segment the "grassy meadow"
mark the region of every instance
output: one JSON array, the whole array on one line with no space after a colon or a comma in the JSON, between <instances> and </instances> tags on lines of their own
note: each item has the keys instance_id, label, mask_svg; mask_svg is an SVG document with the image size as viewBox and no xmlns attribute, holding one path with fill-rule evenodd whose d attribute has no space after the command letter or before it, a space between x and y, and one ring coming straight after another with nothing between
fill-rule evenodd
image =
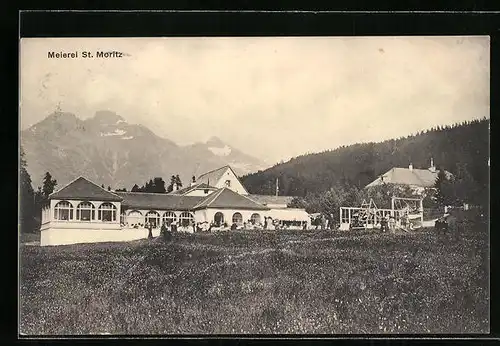
<instances>
[{"instance_id":1,"label":"grassy meadow","mask_svg":"<svg viewBox=\"0 0 500 346\"><path fill-rule=\"evenodd\" d=\"M452 234L438 235L431 229L411 233L381 234L370 232L303 231L265 232L233 231L221 234L178 234L172 242L165 243L160 239L121 243L87 244L52 247L20 246L20 332L25 335L134 334L272 334L318 333L322 334L377 333L489 333L489 288L488 229L483 223L464 227Z\"/></svg>"}]
</instances>

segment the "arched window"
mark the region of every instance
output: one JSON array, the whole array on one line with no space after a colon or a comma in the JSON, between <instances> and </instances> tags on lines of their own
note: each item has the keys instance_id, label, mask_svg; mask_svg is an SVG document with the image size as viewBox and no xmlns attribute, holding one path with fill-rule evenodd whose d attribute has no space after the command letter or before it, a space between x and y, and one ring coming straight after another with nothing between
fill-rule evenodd
<instances>
[{"instance_id":1,"label":"arched window","mask_svg":"<svg viewBox=\"0 0 500 346\"><path fill-rule=\"evenodd\" d=\"M188 212L184 212L180 215L179 219L181 226L182 226L186 227L190 225L194 222L194 218L192 214Z\"/></svg>"},{"instance_id":2,"label":"arched window","mask_svg":"<svg viewBox=\"0 0 500 346\"><path fill-rule=\"evenodd\" d=\"M215 224L217 227L221 226L224 222L224 214L220 212L217 212L214 216L214 220Z\"/></svg>"},{"instance_id":3,"label":"arched window","mask_svg":"<svg viewBox=\"0 0 500 346\"><path fill-rule=\"evenodd\" d=\"M257 213L255 213L251 215L251 222L253 225L258 224L261 222L261 218L259 214Z\"/></svg>"},{"instance_id":4,"label":"arched window","mask_svg":"<svg viewBox=\"0 0 500 346\"><path fill-rule=\"evenodd\" d=\"M140 211L135 210L133 210L129 212L126 219L126 224L127 222L129 226L133 226L132 227L143 223L143 216Z\"/></svg>"},{"instance_id":5,"label":"arched window","mask_svg":"<svg viewBox=\"0 0 500 346\"><path fill-rule=\"evenodd\" d=\"M89 202L82 202L77 206L76 215L76 219L82 221L90 221L95 219L95 208L93 204Z\"/></svg>"},{"instance_id":6,"label":"arched window","mask_svg":"<svg viewBox=\"0 0 500 346\"><path fill-rule=\"evenodd\" d=\"M54 213L54 219L57 220L72 220L73 218L73 206L67 201L60 201L62 202L58 202L55 206Z\"/></svg>"},{"instance_id":7,"label":"arched window","mask_svg":"<svg viewBox=\"0 0 500 346\"><path fill-rule=\"evenodd\" d=\"M170 226L172 223L176 221L176 216L174 212L165 212L163 216L163 222L166 226Z\"/></svg>"},{"instance_id":8,"label":"arched window","mask_svg":"<svg viewBox=\"0 0 500 346\"><path fill-rule=\"evenodd\" d=\"M237 224L238 225L242 224L242 219L243 221L242 214L238 212L237 212L233 214L232 220L233 224Z\"/></svg>"},{"instance_id":9,"label":"arched window","mask_svg":"<svg viewBox=\"0 0 500 346\"><path fill-rule=\"evenodd\" d=\"M109 203L104 203L99 206L98 213L98 219L102 221L111 222L116 221L116 208L113 204Z\"/></svg>"},{"instance_id":10,"label":"arched window","mask_svg":"<svg viewBox=\"0 0 500 346\"><path fill-rule=\"evenodd\" d=\"M152 224L152 228L157 228L160 223L160 216L158 212L154 211L150 211L146 214L145 219L146 223Z\"/></svg>"}]
</instances>

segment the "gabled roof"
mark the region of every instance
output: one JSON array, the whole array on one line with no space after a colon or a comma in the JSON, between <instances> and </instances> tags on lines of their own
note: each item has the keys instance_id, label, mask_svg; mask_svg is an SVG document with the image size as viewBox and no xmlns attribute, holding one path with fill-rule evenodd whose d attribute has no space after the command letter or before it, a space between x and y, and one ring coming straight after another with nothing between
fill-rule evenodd
<instances>
[{"instance_id":1,"label":"gabled roof","mask_svg":"<svg viewBox=\"0 0 500 346\"><path fill-rule=\"evenodd\" d=\"M213 193L205 198L198 204L193 209L218 208L242 209L253 210L269 210L269 208L246 197L235 192L228 188L223 188L218 191Z\"/></svg>"},{"instance_id":2,"label":"gabled roof","mask_svg":"<svg viewBox=\"0 0 500 346\"><path fill-rule=\"evenodd\" d=\"M438 171L432 171L428 169L421 169L397 168L395 167L390 170L366 186L366 187L370 187L380 185L384 183L404 185L408 185L424 187L430 187L434 186L436 180L438 175ZM452 176L450 172L445 171L445 173L448 177Z\"/></svg>"},{"instance_id":3,"label":"gabled roof","mask_svg":"<svg viewBox=\"0 0 500 346\"><path fill-rule=\"evenodd\" d=\"M241 182L239 178L232 168L228 165L222 167L215 170L210 171L199 176L198 180L196 181L213 185L210 186L215 186L215 185L221 178L228 168L230 170L239 182L243 188L246 193L248 194L248 192L244 185Z\"/></svg>"},{"instance_id":4,"label":"gabled roof","mask_svg":"<svg viewBox=\"0 0 500 346\"><path fill-rule=\"evenodd\" d=\"M185 195L194 190L199 189L208 189L216 192L217 188L207 185L209 184L203 183L198 183L194 185L186 187L182 189L176 191L172 191L168 194L175 195Z\"/></svg>"},{"instance_id":5,"label":"gabled roof","mask_svg":"<svg viewBox=\"0 0 500 346\"><path fill-rule=\"evenodd\" d=\"M210 182L213 184L217 183L223 175L224 173L228 168L232 170L229 165L227 165L220 168L207 172L203 174L198 177L197 181L201 183L205 183L210 184Z\"/></svg>"},{"instance_id":6,"label":"gabled roof","mask_svg":"<svg viewBox=\"0 0 500 346\"><path fill-rule=\"evenodd\" d=\"M123 199L116 194L111 192L104 189L98 185L85 178L80 176L57 191L49 195L49 199L82 199L86 200L107 201L120 201Z\"/></svg>"},{"instance_id":7,"label":"gabled roof","mask_svg":"<svg viewBox=\"0 0 500 346\"><path fill-rule=\"evenodd\" d=\"M184 196L161 193L126 192L117 192L115 193L123 198L122 205L131 209L149 209L172 210L180 211L181 210L192 210L195 205L202 201L206 197L188 196Z\"/></svg>"},{"instance_id":8,"label":"gabled roof","mask_svg":"<svg viewBox=\"0 0 500 346\"><path fill-rule=\"evenodd\" d=\"M291 196L283 196L263 195L258 195L252 194L247 197L259 203L264 205L275 204L279 204L286 205L290 203L293 199L295 197Z\"/></svg>"}]
</instances>

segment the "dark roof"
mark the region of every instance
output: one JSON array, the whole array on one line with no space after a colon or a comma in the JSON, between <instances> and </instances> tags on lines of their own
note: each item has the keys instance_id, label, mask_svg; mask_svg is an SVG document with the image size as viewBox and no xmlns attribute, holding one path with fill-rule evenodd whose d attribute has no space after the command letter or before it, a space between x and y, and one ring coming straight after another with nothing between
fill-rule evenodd
<instances>
[{"instance_id":1,"label":"dark roof","mask_svg":"<svg viewBox=\"0 0 500 346\"><path fill-rule=\"evenodd\" d=\"M284 196L262 195L257 195L251 194L253 195L248 195L249 198L259 203L264 205L273 204L281 204L285 205L289 203L293 200L294 196Z\"/></svg>"},{"instance_id":2,"label":"dark roof","mask_svg":"<svg viewBox=\"0 0 500 346\"><path fill-rule=\"evenodd\" d=\"M184 195L194 190L199 189L209 189L213 191L217 190L217 188L207 185L209 184L203 183L198 183L195 185L186 187L182 189L175 191L170 192L169 194L174 195Z\"/></svg>"},{"instance_id":3,"label":"dark roof","mask_svg":"<svg viewBox=\"0 0 500 346\"><path fill-rule=\"evenodd\" d=\"M261 204L254 201L249 198L239 194L227 188L223 188L218 191L213 193L202 200L194 209L217 208L245 209L254 210L268 210L270 209Z\"/></svg>"},{"instance_id":4,"label":"dark roof","mask_svg":"<svg viewBox=\"0 0 500 346\"><path fill-rule=\"evenodd\" d=\"M123 198L122 204L127 207L133 209L149 209L172 210L192 210L195 205L202 201L205 197L175 195L163 193L152 193L130 192L117 192L115 193Z\"/></svg>"},{"instance_id":5,"label":"dark roof","mask_svg":"<svg viewBox=\"0 0 500 346\"><path fill-rule=\"evenodd\" d=\"M80 199L102 201L120 201L123 199L116 194L106 190L94 183L83 177L80 177L75 180L71 182L57 191L53 193L48 197L51 199Z\"/></svg>"},{"instance_id":6,"label":"dark roof","mask_svg":"<svg viewBox=\"0 0 500 346\"><path fill-rule=\"evenodd\" d=\"M220 168L210 171L199 176L198 180L197 181L209 184L210 182L214 184L219 181L222 176L227 169L231 167L227 165Z\"/></svg>"},{"instance_id":7,"label":"dark roof","mask_svg":"<svg viewBox=\"0 0 500 346\"><path fill-rule=\"evenodd\" d=\"M382 184L383 183L418 186L423 187L431 187L434 185L438 175L438 171L432 171L428 169L421 169L397 168L395 167L390 170L366 186L366 187L370 187ZM451 177L451 173L445 171L445 174L449 177Z\"/></svg>"}]
</instances>

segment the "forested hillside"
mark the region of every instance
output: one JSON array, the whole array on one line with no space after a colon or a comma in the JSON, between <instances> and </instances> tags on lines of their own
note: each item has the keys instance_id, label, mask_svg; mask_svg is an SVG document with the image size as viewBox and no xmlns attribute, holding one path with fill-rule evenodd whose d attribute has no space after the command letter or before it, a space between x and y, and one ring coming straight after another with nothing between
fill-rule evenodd
<instances>
[{"instance_id":1,"label":"forested hillside","mask_svg":"<svg viewBox=\"0 0 500 346\"><path fill-rule=\"evenodd\" d=\"M488 165L489 153L489 119L485 118L454 125L434 128L427 131L409 136L377 143L368 143L351 145L320 153L300 156L292 159L288 162L276 165L266 170L243 176L242 181L250 193L257 194L274 194L276 178L279 178L279 194L284 195L305 196L312 193L317 193L341 186L362 188L377 177L393 167L407 167L411 162L415 168L428 168L432 157L438 169L444 169L454 174L460 171L467 171L473 179L477 187L482 190L487 189L489 169Z\"/></svg>"}]
</instances>

